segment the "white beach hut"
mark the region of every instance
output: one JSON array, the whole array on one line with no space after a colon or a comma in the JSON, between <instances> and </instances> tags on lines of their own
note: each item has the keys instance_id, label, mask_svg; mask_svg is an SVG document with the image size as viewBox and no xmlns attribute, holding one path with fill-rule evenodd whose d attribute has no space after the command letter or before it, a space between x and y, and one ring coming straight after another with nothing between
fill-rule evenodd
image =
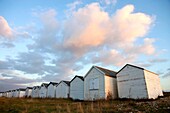
<instances>
[{"instance_id":1,"label":"white beach hut","mask_svg":"<svg viewBox=\"0 0 170 113\"><path fill-rule=\"evenodd\" d=\"M18 97L20 98L25 97L25 93L26 89L22 88L21 87L18 91Z\"/></svg>"},{"instance_id":2,"label":"white beach hut","mask_svg":"<svg viewBox=\"0 0 170 113\"><path fill-rule=\"evenodd\" d=\"M10 96L15 97L15 90L12 90L12 95Z\"/></svg>"},{"instance_id":3,"label":"white beach hut","mask_svg":"<svg viewBox=\"0 0 170 113\"><path fill-rule=\"evenodd\" d=\"M56 98L69 98L69 89L70 85L69 81L62 81L57 85L56 90Z\"/></svg>"},{"instance_id":4,"label":"white beach hut","mask_svg":"<svg viewBox=\"0 0 170 113\"><path fill-rule=\"evenodd\" d=\"M12 90L9 90L8 93L8 97L11 98L12 96Z\"/></svg>"},{"instance_id":5,"label":"white beach hut","mask_svg":"<svg viewBox=\"0 0 170 113\"><path fill-rule=\"evenodd\" d=\"M25 97L31 97L32 93L32 89L34 88L30 87L27 87L25 93Z\"/></svg>"},{"instance_id":6,"label":"white beach hut","mask_svg":"<svg viewBox=\"0 0 170 113\"><path fill-rule=\"evenodd\" d=\"M88 100L105 99L109 97L110 98L114 99L118 98L117 89L116 72L111 70L96 66L92 66L90 70L87 73L84 78L84 99L87 100Z\"/></svg>"},{"instance_id":7,"label":"white beach hut","mask_svg":"<svg viewBox=\"0 0 170 113\"><path fill-rule=\"evenodd\" d=\"M32 90L32 98L39 98L39 94L40 86L34 86Z\"/></svg>"},{"instance_id":8,"label":"white beach hut","mask_svg":"<svg viewBox=\"0 0 170 113\"><path fill-rule=\"evenodd\" d=\"M163 96L162 90L161 88L159 76L156 74L143 68L129 64L126 64L119 72L118 70L117 77L118 90L119 98L124 98L141 99L154 99L158 97L159 96Z\"/></svg>"},{"instance_id":9,"label":"white beach hut","mask_svg":"<svg viewBox=\"0 0 170 113\"><path fill-rule=\"evenodd\" d=\"M44 83L42 83L40 88L39 95L40 98L46 98L47 96L47 88L48 84Z\"/></svg>"},{"instance_id":10,"label":"white beach hut","mask_svg":"<svg viewBox=\"0 0 170 113\"><path fill-rule=\"evenodd\" d=\"M19 97L19 89L16 89L14 92L14 96L15 98Z\"/></svg>"},{"instance_id":11,"label":"white beach hut","mask_svg":"<svg viewBox=\"0 0 170 113\"><path fill-rule=\"evenodd\" d=\"M47 87L47 97L50 98L55 98L56 96L56 87L58 84L59 83L51 82L50 82Z\"/></svg>"},{"instance_id":12,"label":"white beach hut","mask_svg":"<svg viewBox=\"0 0 170 113\"><path fill-rule=\"evenodd\" d=\"M75 76L70 82L70 98L74 99L75 100L84 100L84 78L81 76Z\"/></svg>"}]
</instances>

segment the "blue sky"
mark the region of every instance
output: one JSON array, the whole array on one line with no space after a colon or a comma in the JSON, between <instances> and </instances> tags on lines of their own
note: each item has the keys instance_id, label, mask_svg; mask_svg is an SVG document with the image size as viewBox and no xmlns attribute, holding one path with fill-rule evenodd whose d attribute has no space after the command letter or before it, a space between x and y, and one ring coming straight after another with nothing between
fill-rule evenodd
<instances>
[{"instance_id":1,"label":"blue sky","mask_svg":"<svg viewBox=\"0 0 170 113\"><path fill-rule=\"evenodd\" d=\"M161 84L164 91L170 91L170 60L169 62L170 54L170 48L169 44L170 40L169 28L170 22L169 18L170 18L169 8L170 4L169 0L160 1L162 0L143 0L142 2L135 0L128 0L124 1L116 0L41 0L31 0L27 1L19 0L1 0L0 3L0 78L0 91L4 91L21 87L39 85L43 82L48 82L53 81L58 82L61 80L69 80L76 75L84 76L93 64L117 71L122 68L125 64L130 63L142 67L159 74L161 80Z\"/></svg>"}]
</instances>

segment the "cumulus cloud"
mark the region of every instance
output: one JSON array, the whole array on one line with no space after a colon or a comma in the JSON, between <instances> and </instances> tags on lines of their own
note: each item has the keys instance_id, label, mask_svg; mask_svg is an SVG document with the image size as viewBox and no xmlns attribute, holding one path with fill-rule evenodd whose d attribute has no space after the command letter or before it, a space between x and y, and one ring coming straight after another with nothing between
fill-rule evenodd
<instances>
[{"instance_id":1,"label":"cumulus cloud","mask_svg":"<svg viewBox=\"0 0 170 113\"><path fill-rule=\"evenodd\" d=\"M0 37L11 38L13 34L12 31L12 30L8 24L8 23L4 17L0 16Z\"/></svg>"},{"instance_id":2,"label":"cumulus cloud","mask_svg":"<svg viewBox=\"0 0 170 113\"><path fill-rule=\"evenodd\" d=\"M152 38L144 38L143 43L144 44L138 44L138 45L134 43L130 43L124 46L122 46L122 47L127 54L142 54L140 53L147 55L153 55L155 52L155 48L153 44L153 42L156 40Z\"/></svg>"},{"instance_id":3,"label":"cumulus cloud","mask_svg":"<svg viewBox=\"0 0 170 113\"><path fill-rule=\"evenodd\" d=\"M108 20L109 18L107 13L101 10L98 3L92 3L94 4L86 5L85 7L78 9L78 11L77 12L73 12L73 16L69 19L68 20L65 24L64 39L67 46L79 47L81 48L89 46L97 46L103 43L105 35L106 30L104 28L105 24ZM74 27L75 29L71 28Z\"/></svg>"},{"instance_id":4,"label":"cumulus cloud","mask_svg":"<svg viewBox=\"0 0 170 113\"><path fill-rule=\"evenodd\" d=\"M132 43L133 42L139 38L145 36L149 29L151 25L152 21L152 17L143 13L133 13L134 10L134 6L132 5L128 5L124 7L116 12L115 16L114 14L111 20L111 26L110 30L111 30L108 36L112 36L111 41L114 41L119 43L117 44L124 43L122 44L126 43L128 46L128 43Z\"/></svg>"},{"instance_id":5,"label":"cumulus cloud","mask_svg":"<svg viewBox=\"0 0 170 113\"><path fill-rule=\"evenodd\" d=\"M87 5L84 7L79 9L75 12L73 12L73 16L65 22L64 38L66 46L73 48L87 49L90 47L96 47L110 44L110 46L122 48L132 44L139 38L145 36L149 29L152 23L152 17L143 13L133 13L134 9L134 5L128 5L117 11L114 15L110 17L108 13L103 10L102 9L98 3L94 3ZM152 44L153 43L152 39L148 38L144 40L145 42L143 46L141 47L145 47L148 50L146 54L151 54L154 52L154 48ZM72 29L72 26L74 26L74 29ZM146 51L142 51L140 52L144 52Z\"/></svg>"},{"instance_id":6,"label":"cumulus cloud","mask_svg":"<svg viewBox=\"0 0 170 113\"><path fill-rule=\"evenodd\" d=\"M83 1L79 0L74 2L73 3L67 4L68 10L64 11L66 12L66 16L69 18L72 14L72 12L76 10L78 6L82 4L82 2Z\"/></svg>"},{"instance_id":7,"label":"cumulus cloud","mask_svg":"<svg viewBox=\"0 0 170 113\"><path fill-rule=\"evenodd\" d=\"M119 10L114 14L111 16L105 11L104 11L98 3L91 3L93 4L89 4L84 7L77 10L78 11L73 11L73 16L68 19L67 20L64 25L64 39L63 44L64 42L64 47L66 48L73 53L79 55L77 56L82 56L89 53L95 51L98 55L96 60L96 57L90 56L93 59L95 59L95 61L91 60L94 62L99 61L107 64L109 64L105 62L111 62L111 60L106 60L102 57L107 57L102 55L100 51L100 50L104 48L108 48L107 53L107 55L112 56L124 56L125 54L119 51L124 51L126 52L126 59L125 57L121 57L117 58L114 62L112 61L113 65L119 65L126 61L127 62L133 62L138 55L142 54L149 55L153 55L155 52L155 48L153 44L154 40L155 39L149 38L147 38L143 39L143 44L139 45L135 45L135 41L136 41L140 38L146 35L151 26L153 22L153 18L150 16L146 14L142 13L134 13L134 6L132 5L128 5ZM117 53L113 53L112 49L117 51ZM74 25L74 30L73 28ZM123 58L121 59L118 58Z\"/></svg>"}]
</instances>

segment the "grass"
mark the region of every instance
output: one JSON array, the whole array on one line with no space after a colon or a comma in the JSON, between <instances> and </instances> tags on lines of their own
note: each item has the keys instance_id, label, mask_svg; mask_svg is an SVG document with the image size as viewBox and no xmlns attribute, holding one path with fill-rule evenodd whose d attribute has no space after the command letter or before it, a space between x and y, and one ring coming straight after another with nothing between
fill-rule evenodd
<instances>
[{"instance_id":1,"label":"grass","mask_svg":"<svg viewBox=\"0 0 170 113\"><path fill-rule=\"evenodd\" d=\"M170 95L167 94L165 97L154 100L139 100L141 101L135 100L110 100L106 101L104 100L100 100L93 102L75 102L71 100L67 99L40 99L20 98L0 98L0 113L123 113L127 112L150 113L154 112L157 113L169 113L170 109Z\"/></svg>"}]
</instances>

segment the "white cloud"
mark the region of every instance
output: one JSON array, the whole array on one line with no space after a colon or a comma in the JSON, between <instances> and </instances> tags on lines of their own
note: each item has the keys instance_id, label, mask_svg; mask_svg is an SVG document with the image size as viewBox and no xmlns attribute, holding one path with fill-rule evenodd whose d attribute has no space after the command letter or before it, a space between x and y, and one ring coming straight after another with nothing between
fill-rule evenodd
<instances>
[{"instance_id":1,"label":"white cloud","mask_svg":"<svg viewBox=\"0 0 170 113\"><path fill-rule=\"evenodd\" d=\"M115 15L112 16L110 24L112 26L109 29L108 37L112 36L111 37L111 41L117 42L123 44L133 43L136 40L141 37L145 36L149 29L152 23L152 17L143 13L133 13L134 9L134 6L132 5L127 5L121 9L118 10Z\"/></svg>"},{"instance_id":2,"label":"white cloud","mask_svg":"<svg viewBox=\"0 0 170 113\"><path fill-rule=\"evenodd\" d=\"M93 63L97 63L101 62L103 64L107 66L112 65L116 66L120 66L120 67L126 64L126 63L133 62L136 60L136 56L129 54L131 55L126 55L116 50L112 49L113 50L105 50L99 51L97 55L94 57L92 57L92 61Z\"/></svg>"},{"instance_id":3,"label":"white cloud","mask_svg":"<svg viewBox=\"0 0 170 113\"><path fill-rule=\"evenodd\" d=\"M152 38L142 38L146 35L150 28L153 22L153 18L150 16L146 14L140 12L136 13L132 12L134 11L134 6L132 5L127 5L121 9L117 10L116 13L111 16L109 16L108 12L104 11L98 3L91 3L93 4L89 4L82 8L78 9L78 10L73 12L72 17L71 17L65 22L64 31L64 47L68 49L67 50L72 52L73 54L78 55L78 57L86 56L91 52L95 52L98 54L97 59L93 58L95 56L89 56L93 59L95 59L95 62L101 62L107 64L118 65L120 65L129 62L134 62L137 58L137 56L142 55L140 54L149 55L153 55L155 52L155 48L153 44L155 40ZM137 45L134 43L140 38L144 39L143 40L143 44ZM107 52L103 53L101 50L105 49L103 48L108 48ZM109 60L109 58L105 59L104 57L108 57L107 56L111 57ZM112 50L117 51L116 53L112 52L114 51ZM112 57L113 57L114 61L112 61ZM126 56L127 57L122 57L122 56Z\"/></svg>"},{"instance_id":4,"label":"white cloud","mask_svg":"<svg viewBox=\"0 0 170 113\"><path fill-rule=\"evenodd\" d=\"M117 0L99 0L101 4L108 5L113 5L117 3Z\"/></svg>"},{"instance_id":5,"label":"white cloud","mask_svg":"<svg viewBox=\"0 0 170 113\"><path fill-rule=\"evenodd\" d=\"M11 38L13 34L12 30L8 24L8 23L4 17L0 16L0 37Z\"/></svg>"},{"instance_id":6,"label":"white cloud","mask_svg":"<svg viewBox=\"0 0 170 113\"><path fill-rule=\"evenodd\" d=\"M71 46L78 47L82 48L86 46L97 46L103 43L105 37L106 31L104 27L105 27L105 23L107 22L109 18L107 13L101 10L98 3L93 3L91 4L79 9L78 10L77 12L73 12L73 16L65 22L65 30L64 32L65 42L67 46Z\"/></svg>"}]
</instances>

